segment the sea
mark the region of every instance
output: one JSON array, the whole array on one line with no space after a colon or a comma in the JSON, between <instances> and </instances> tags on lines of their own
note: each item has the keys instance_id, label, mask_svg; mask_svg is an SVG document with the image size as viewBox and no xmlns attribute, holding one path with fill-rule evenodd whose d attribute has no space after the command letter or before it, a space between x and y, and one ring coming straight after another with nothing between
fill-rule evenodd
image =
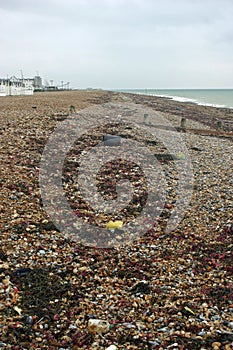
<instances>
[{"instance_id":1,"label":"sea","mask_svg":"<svg viewBox=\"0 0 233 350\"><path fill-rule=\"evenodd\" d=\"M202 105L215 107L222 108L233 108L233 89L122 89L117 91L148 95L154 96L158 96L171 99L176 101L194 103L198 105Z\"/></svg>"}]
</instances>

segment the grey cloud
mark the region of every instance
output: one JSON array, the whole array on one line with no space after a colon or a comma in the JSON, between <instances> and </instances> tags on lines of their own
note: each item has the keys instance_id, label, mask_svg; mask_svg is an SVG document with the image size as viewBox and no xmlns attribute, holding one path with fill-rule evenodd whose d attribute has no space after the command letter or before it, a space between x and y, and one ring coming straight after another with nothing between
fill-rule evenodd
<instances>
[{"instance_id":1,"label":"grey cloud","mask_svg":"<svg viewBox=\"0 0 233 350\"><path fill-rule=\"evenodd\" d=\"M232 19L233 15L233 4L231 0L126 0L10 0L0 1L0 16L1 22L5 29L0 35L1 44L5 54L2 58L1 67L2 74L9 74L17 71L22 67L31 74L37 68L41 73L58 81L67 79L72 82L73 86L89 86L96 85L100 87L137 87L157 84L165 86L169 81L167 76L169 71L172 84L179 87L183 84L192 86L193 82L198 85L198 73L209 69L209 60L215 60L215 66L220 65L219 59L223 68L226 62L226 70L221 68L221 74L217 70L215 80L230 85L229 62L232 57L233 50L231 46L233 29ZM200 84L204 84L203 78L199 78ZM220 47L222 51L220 56L218 52Z\"/></svg>"}]
</instances>

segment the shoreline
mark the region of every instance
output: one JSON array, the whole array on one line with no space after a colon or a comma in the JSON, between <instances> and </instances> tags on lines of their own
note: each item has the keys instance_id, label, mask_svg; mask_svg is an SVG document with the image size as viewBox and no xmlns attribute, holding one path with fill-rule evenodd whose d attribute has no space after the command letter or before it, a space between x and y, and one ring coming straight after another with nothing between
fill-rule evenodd
<instances>
[{"instance_id":1,"label":"shoreline","mask_svg":"<svg viewBox=\"0 0 233 350\"><path fill-rule=\"evenodd\" d=\"M231 349L233 338L233 274L232 261L233 257L232 142L228 139L207 135L195 134L192 130L205 130L216 129L216 120L232 120L232 113L211 107L188 105L162 98L95 90L91 91L79 91L39 93L32 96L5 97L0 100L0 159L1 163L0 178L0 224L1 236L0 263L0 335L3 349L71 349L105 349L114 343L118 350L132 349L136 350L163 349L174 346L185 349ZM180 125L181 117L187 117L187 132L181 133L192 161L194 180L190 204L183 219L175 230L169 233L163 231L176 199L177 172L174 162L166 159L161 164L167 183L166 203L157 226L129 245L112 248L89 248L58 231L44 210L38 181L41 155L49 137L60 122L68 117L72 105L77 112L91 105L102 118L102 107L106 104L113 108L116 103L133 117L133 113L137 108L143 112L158 111L176 127ZM75 198L73 203L85 218L89 215L88 208L80 201L76 186L77 166L75 158L78 153L70 153L64 172L64 182L69 190L70 199ZM99 335L88 331L88 321L93 318L107 321L110 325L106 333ZM93 140L99 140L106 129L93 131L86 139L79 140L78 151L93 146ZM162 145L151 139L147 145L154 154L165 152ZM140 141L147 142L147 135L133 129L128 131ZM86 121L80 112L77 116L81 125ZM113 179L103 175L102 184ZM225 127L225 131L233 132L229 122Z\"/></svg>"},{"instance_id":2,"label":"shoreline","mask_svg":"<svg viewBox=\"0 0 233 350\"><path fill-rule=\"evenodd\" d=\"M172 99L158 96L146 95L140 94L126 93L131 96L133 101L141 102L145 104L149 107L151 107L158 111L167 113L193 120L209 126L213 128L213 129L217 129L217 121L222 121L226 124L222 126L224 131L233 132L233 109L227 108L222 108L210 106L199 105L194 103L188 102L181 102L173 100Z\"/></svg>"},{"instance_id":3,"label":"shoreline","mask_svg":"<svg viewBox=\"0 0 233 350\"><path fill-rule=\"evenodd\" d=\"M175 92L177 91L185 91L183 92L190 91L209 91L209 90L213 91L217 91L220 89L167 89L148 89L147 92L140 90L142 89L123 90L125 89L121 90L114 90L116 91L125 93L129 93L147 96L151 96L160 97L182 103L189 103L202 106L218 108L231 109L233 109L233 106L228 106L223 104L219 104L212 102L202 102L195 98L176 95ZM153 93L147 93L151 90L154 91L158 90L162 91L166 91L166 90L174 92L174 95L159 93L151 92ZM228 91L233 91L233 89L221 89L219 90Z\"/></svg>"}]
</instances>

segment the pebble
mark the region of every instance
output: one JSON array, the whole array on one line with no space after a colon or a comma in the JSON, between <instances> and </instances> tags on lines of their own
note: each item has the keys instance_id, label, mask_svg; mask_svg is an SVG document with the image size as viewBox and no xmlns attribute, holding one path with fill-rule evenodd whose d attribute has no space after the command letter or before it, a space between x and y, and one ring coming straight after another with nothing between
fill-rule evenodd
<instances>
[{"instance_id":1,"label":"pebble","mask_svg":"<svg viewBox=\"0 0 233 350\"><path fill-rule=\"evenodd\" d=\"M89 319L88 324L88 330L92 333L104 333L108 332L109 328L110 328L110 324L105 320L97 319Z\"/></svg>"},{"instance_id":2,"label":"pebble","mask_svg":"<svg viewBox=\"0 0 233 350\"><path fill-rule=\"evenodd\" d=\"M31 324L35 323L34 322L34 321L32 316L28 316L26 319L26 323Z\"/></svg>"}]
</instances>

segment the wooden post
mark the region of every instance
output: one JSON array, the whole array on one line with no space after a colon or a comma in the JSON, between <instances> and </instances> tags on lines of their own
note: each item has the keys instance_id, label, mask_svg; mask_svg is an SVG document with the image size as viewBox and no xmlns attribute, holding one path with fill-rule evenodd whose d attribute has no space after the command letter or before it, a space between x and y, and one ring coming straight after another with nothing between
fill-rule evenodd
<instances>
[{"instance_id":1,"label":"wooden post","mask_svg":"<svg viewBox=\"0 0 233 350\"><path fill-rule=\"evenodd\" d=\"M75 107L76 106L71 105L69 110L70 114L72 114L76 112Z\"/></svg>"},{"instance_id":2,"label":"wooden post","mask_svg":"<svg viewBox=\"0 0 233 350\"><path fill-rule=\"evenodd\" d=\"M223 125L222 127L222 123L223 122L219 121L217 123L217 129L218 131L222 131Z\"/></svg>"},{"instance_id":3,"label":"wooden post","mask_svg":"<svg viewBox=\"0 0 233 350\"><path fill-rule=\"evenodd\" d=\"M148 114L144 114L144 123L146 123L147 125L149 116Z\"/></svg>"},{"instance_id":4,"label":"wooden post","mask_svg":"<svg viewBox=\"0 0 233 350\"><path fill-rule=\"evenodd\" d=\"M182 117L181 120L181 128L184 129L185 129L186 125L186 118Z\"/></svg>"}]
</instances>

